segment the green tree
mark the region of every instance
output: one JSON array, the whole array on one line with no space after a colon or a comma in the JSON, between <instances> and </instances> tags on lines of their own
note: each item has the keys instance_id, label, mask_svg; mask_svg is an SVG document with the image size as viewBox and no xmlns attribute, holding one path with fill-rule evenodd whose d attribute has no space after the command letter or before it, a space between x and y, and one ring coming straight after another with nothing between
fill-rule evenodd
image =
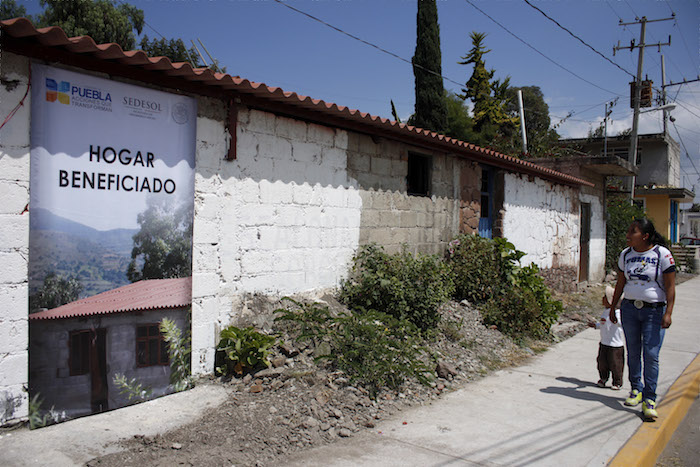
<instances>
[{"instance_id":1,"label":"green tree","mask_svg":"<svg viewBox=\"0 0 700 467\"><path fill-rule=\"evenodd\" d=\"M613 195L607 197L606 246L606 269L609 271L617 270L617 261L622 250L627 247L626 240L627 230L634 219L647 216L643 208L630 203L630 198L626 195Z\"/></svg>"},{"instance_id":2,"label":"green tree","mask_svg":"<svg viewBox=\"0 0 700 467\"><path fill-rule=\"evenodd\" d=\"M148 279L156 279L186 277L191 275L192 251L192 221L193 215L191 207L183 205L177 209L173 209L172 205L162 200L156 201L150 199L148 208L137 216L137 221L140 226L140 231L133 236L134 244L132 251L132 260L128 266L127 277L131 282Z\"/></svg>"},{"instance_id":3,"label":"green tree","mask_svg":"<svg viewBox=\"0 0 700 467\"><path fill-rule=\"evenodd\" d=\"M73 276L65 278L51 272L45 277L44 282L38 293L30 298L30 310L37 311L42 308L52 309L74 301L78 299L83 287L79 280Z\"/></svg>"},{"instance_id":4,"label":"green tree","mask_svg":"<svg viewBox=\"0 0 700 467\"><path fill-rule=\"evenodd\" d=\"M444 91L442 79L440 42L436 0L418 0L417 25L417 34L415 54L412 60L415 80L415 117L412 124L419 127L442 133L446 127L447 113L444 100Z\"/></svg>"},{"instance_id":5,"label":"green tree","mask_svg":"<svg viewBox=\"0 0 700 467\"><path fill-rule=\"evenodd\" d=\"M445 95L445 100L447 111L447 126L445 132L446 135L463 141L471 142L475 140L475 134L473 130L473 120L469 114L469 110L465 104L464 99L454 93L448 91Z\"/></svg>"},{"instance_id":6,"label":"green tree","mask_svg":"<svg viewBox=\"0 0 700 467\"><path fill-rule=\"evenodd\" d=\"M486 70L484 55L490 52L484 45L485 33L471 32L470 37L472 41L472 47L469 53L458 63L465 65L473 64L473 73L462 90L463 94L459 97L471 100L474 105L473 110L474 131L478 136L475 142L483 146L492 146L499 134L503 137L511 136L517 121L507 110L507 92L511 78L507 77L502 81L493 79L496 70Z\"/></svg>"},{"instance_id":7,"label":"green tree","mask_svg":"<svg viewBox=\"0 0 700 467\"><path fill-rule=\"evenodd\" d=\"M27 17L26 11L25 7L16 3L15 0L2 0L0 3L0 20L9 19L19 17Z\"/></svg>"},{"instance_id":8,"label":"green tree","mask_svg":"<svg viewBox=\"0 0 700 467\"><path fill-rule=\"evenodd\" d=\"M40 0L41 6L47 8L37 17L37 26L41 27L52 26L60 26L69 37L87 35L93 38L97 44L113 42L119 44L123 50L133 50L135 43L135 32L140 35L145 24L143 11L129 4L122 3L118 5L110 0Z\"/></svg>"},{"instance_id":9,"label":"green tree","mask_svg":"<svg viewBox=\"0 0 700 467\"><path fill-rule=\"evenodd\" d=\"M185 45L183 39L151 39L145 34L140 43L140 48L150 56L156 57L161 56L167 57L173 62L188 62L194 67L201 67L202 65L197 54L196 50L192 47L188 49Z\"/></svg>"}]
</instances>

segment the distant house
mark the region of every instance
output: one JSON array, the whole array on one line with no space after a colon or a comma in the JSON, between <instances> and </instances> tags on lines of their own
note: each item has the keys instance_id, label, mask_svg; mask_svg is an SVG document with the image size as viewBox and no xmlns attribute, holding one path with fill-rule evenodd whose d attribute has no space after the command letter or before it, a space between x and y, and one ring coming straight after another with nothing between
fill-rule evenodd
<instances>
[{"instance_id":1,"label":"distant house","mask_svg":"<svg viewBox=\"0 0 700 467\"><path fill-rule=\"evenodd\" d=\"M656 226L657 230L672 242L678 242L679 214L679 204L693 202L694 192L680 186L680 148L678 143L666 133L654 134L639 135L635 172L634 197L635 202L644 207ZM632 163L629 157L630 135L607 137L607 143L603 137L568 139L559 140L562 145L590 155L609 157L618 157ZM609 178L608 187L610 192L631 193L631 178L627 177L614 182ZM603 153L607 144L607 154Z\"/></svg>"},{"instance_id":2,"label":"distant house","mask_svg":"<svg viewBox=\"0 0 700 467\"><path fill-rule=\"evenodd\" d=\"M43 409L55 408L71 418L128 405L128 399L114 384L114 375L121 374L151 389L154 396L166 394L169 390L170 371L167 347L159 330L159 324L165 317L173 320L181 330L189 330L189 312L191 301L191 277L175 279L145 280L105 292L58 307L29 315L30 329L30 395L39 394Z\"/></svg>"}]
</instances>

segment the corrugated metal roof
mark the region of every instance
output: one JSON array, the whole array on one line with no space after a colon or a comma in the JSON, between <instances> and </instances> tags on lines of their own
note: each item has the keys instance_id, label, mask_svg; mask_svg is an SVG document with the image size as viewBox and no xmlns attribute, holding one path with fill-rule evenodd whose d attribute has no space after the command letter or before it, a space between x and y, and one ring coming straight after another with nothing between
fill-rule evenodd
<instances>
[{"instance_id":1,"label":"corrugated metal roof","mask_svg":"<svg viewBox=\"0 0 700 467\"><path fill-rule=\"evenodd\" d=\"M358 131L381 135L454 153L477 161L513 171L537 176L564 184L594 186L590 182L504 154L424 129L408 125L302 95L227 74L215 73L207 68L194 68L188 63L172 63L167 57L150 57L142 51L123 51L117 43L97 44L89 36L68 37L60 27L36 28L27 18L17 18L2 21L4 49L10 51L47 60L58 60L57 54L65 58L65 52L77 58L86 57L106 64L117 64L131 71L140 70L157 73L169 82L160 84L172 88L172 79L187 85L187 89L206 94L212 90L231 97L249 97L258 102L266 103L281 112Z\"/></svg>"},{"instance_id":2,"label":"corrugated metal roof","mask_svg":"<svg viewBox=\"0 0 700 467\"><path fill-rule=\"evenodd\" d=\"M56 308L28 315L30 320L38 320L59 319L129 312L154 310L185 307L191 305L191 294L192 280L190 276L185 278L144 280L86 298L78 300Z\"/></svg>"}]
</instances>

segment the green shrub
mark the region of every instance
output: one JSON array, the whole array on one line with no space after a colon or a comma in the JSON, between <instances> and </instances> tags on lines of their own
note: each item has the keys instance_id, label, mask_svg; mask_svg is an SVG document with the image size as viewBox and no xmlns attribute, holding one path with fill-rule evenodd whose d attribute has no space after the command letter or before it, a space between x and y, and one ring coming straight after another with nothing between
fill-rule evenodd
<instances>
[{"instance_id":1,"label":"green shrub","mask_svg":"<svg viewBox=\"0 0 700 467\"><path fill-rule=\"evenodd\" d=\"M516 288L508 288L501 294L490 299L481 309L483 321L486 326L494 325L503 333L517 340L525 336L534 337L540 337L548 333L549 327L544 327L539 319L540 309L534 296L529 290Z\"/></svg>"},{"instance_id":2,"label":"green shrub","mask_svg":"<svg viewBox=\"0 0 700 467\"><path fill-rule=\"evenodd\" d=\"M220 341L217 347L217 373L225 375L247 373L260 368L270 366L269 356L271 352L270 348L276 344L277 340L274 336L262 334L252 327L240 328L233 326L229 326L220 332Z\"/></svg>"},{"instance_id":3,"label":"green shrub","mask_svg":"<svg viewBox=\"0 0 700 467\"><path fill-rule=\"evenodd\" d=\"M533 264L524 267L520 266L520 260L525 254L504 238L486 239L473 235L460 235L448 245L447 262L452 269L455 278L457 299L466 299L478 304L483 304L482 309L485 324L497 326L499 330L517 339L524 336L541 337L547 335L551 326L557 319L562 309L561 303L552 299L537 266Z\"/></svg>"},{"instance_id":4,"label":"green shrub","mask_svg":"<svg viewBox=\"0 0 700 467\"><path fill-rule=\"evenodd\" d=\"M332 316L327 306L294 302L299 308L294 310L281 309L276 311L281 314L275 320L285 320L300 326L298 340L312 339L318 343L327 342L330 346L330 353L318 357L319 360L327 360L345 373L353 383L358 383L367 388L373 398L382 387L397 390L408 378L414 378L425 384L429 382L430 368L422 361L427 351L421 344L420 333L415 325L407 320L399 320L387 314L372 310L359 313L341 313L337 316Z\"/></svg>"},{"instance_id":5,"label":"green shrub","mask_svg":"<svg viewBox=\"0 0 700 467\"><path fill-rule=\"evenodd\" d=\"M357 311L368 310L380 310L400 320L407 319L422 330L435 328L439 321L438 307L451 298L454 291L454 281L450 270L445 263L435 256L419 254L415 257L404 248L400 254L388 255L382 247L372 244L360 248L354 258L350 278L341 285L340 300L350 308Z\"/></svg>"},{"instance_id":6,"label":"green shrub","mask_svg":"<svg viewBox=\"0 0 700 467\"><path fill-rule=\"evenodd\" d=\"M503 286L504 262L499 249L499 244L492 240L483 238L472 234L461 234L449 243L447 255L447 263L453 272L455 284L455 297L459 300L466 299L471 302L478 303L484 302L499 292Z\"/></svg>"},{"instance_id":7,"label":"green shrub","mask_svg":"<svg viewBox=\"0 0 700 467\"><path fill-rule=\"evenodd\" d=\"M646 217L644 209L636 205L631 204L628 196L624 195L613 196L607 198L606 209L607 213L606 230L606 270L611 271L616 271L619 256L623 249L627 247L626 240L627 230L634 219Z\"/></svg>"}]
</instances>

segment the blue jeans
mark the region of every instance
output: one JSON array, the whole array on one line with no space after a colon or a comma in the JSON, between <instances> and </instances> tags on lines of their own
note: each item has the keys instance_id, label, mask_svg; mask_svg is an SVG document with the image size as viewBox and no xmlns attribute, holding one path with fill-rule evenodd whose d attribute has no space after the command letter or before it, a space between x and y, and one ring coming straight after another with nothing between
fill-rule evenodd
<instances>
[{"instance_id":1,"label":"blue jeans","mask_svg":"<svg viewBox=\"0 0 700 467\"><path fill-rule=\"evenodd\" d=\"M638 309L630 302L623 300L621 308L622 327L625 335L628 357L629 378L632 388L641 392L644 400L649 399L656 401L656 390L659 371L659 353L666 330L661 328L662 317L665 312L665 306L657 308L645 307ZM642 356L643 358L643 375L644 381L642 385Z\"/></svg>"}]
</instances>

